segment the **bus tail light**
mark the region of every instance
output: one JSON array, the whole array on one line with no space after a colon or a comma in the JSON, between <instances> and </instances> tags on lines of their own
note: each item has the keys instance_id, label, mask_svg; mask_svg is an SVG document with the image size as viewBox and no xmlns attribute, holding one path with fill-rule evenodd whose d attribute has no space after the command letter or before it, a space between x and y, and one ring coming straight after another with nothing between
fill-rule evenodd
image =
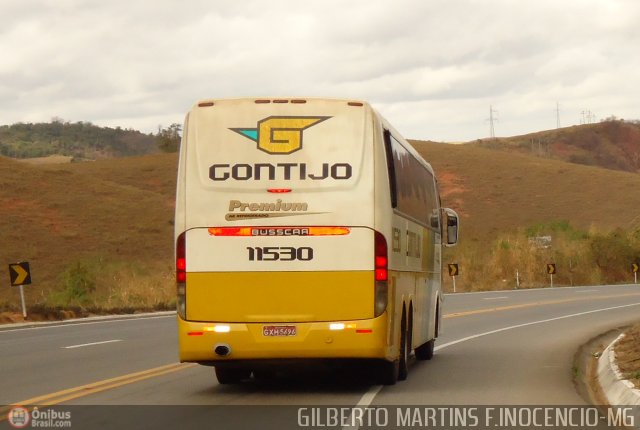
<instances>
[{"instance_id":1,"label":"bus tail light","mask_svg":"<svg viewBox=\"0 0 640 430\"><path fill-rule=\"evenodd\" d=\"M374 316L377 317L381 315L386 310L388 302L388 264L387 245L385 237L379 232L375 230L374 255L375 289L375 295Z\"/></svg>"},{"instance_id":2,"label":"bus tail light","mask_svg":"<svg viewBox=\"0 0 640 430\"><path fill-rule=\"evenodd\" d=\"M176 272L177 294L177 313L182 319L186 319L186 241L185 237L186 233L181 233L176 240Z\"/></svg>"}]
</instances>

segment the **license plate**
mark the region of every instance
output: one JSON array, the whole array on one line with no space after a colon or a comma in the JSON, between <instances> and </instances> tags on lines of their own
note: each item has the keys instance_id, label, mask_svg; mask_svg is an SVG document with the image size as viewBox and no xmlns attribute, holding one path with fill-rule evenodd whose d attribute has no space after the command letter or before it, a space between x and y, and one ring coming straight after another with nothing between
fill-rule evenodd
<instances>
[{"instance_id":1,"label":"license plate","mask_svg":"<svg viewBox=\"0 0 640 430\"><path fill-rule=\"evenodd\" d=\"M297 333L296 326L263 326L263 336L295 336Z\"/></svg>"}]
</instances>

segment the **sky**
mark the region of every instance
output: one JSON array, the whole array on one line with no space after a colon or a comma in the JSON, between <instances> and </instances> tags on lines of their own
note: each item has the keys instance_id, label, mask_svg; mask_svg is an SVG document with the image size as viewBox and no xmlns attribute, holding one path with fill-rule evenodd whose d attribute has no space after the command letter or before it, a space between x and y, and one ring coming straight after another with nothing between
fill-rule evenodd
<instances>
[{"instance_id":1,"label":"sky","mask_svg":"<svg viewBox=\"0 0 640 430\"><path fill-rule=\"evenodd\" d=\"M496 136L512 136L556 128L559 116L561 127L612 117L640 120L640 2L635 0L318 0L1 0L0 7L0 125L18 122L85 121L102 126L132 128L148 133L181 121L195 101L206 98L313 96L368 100L405 138L453 142L467 141L490 137L490 106Z\"/></svg>"}]
</instances>

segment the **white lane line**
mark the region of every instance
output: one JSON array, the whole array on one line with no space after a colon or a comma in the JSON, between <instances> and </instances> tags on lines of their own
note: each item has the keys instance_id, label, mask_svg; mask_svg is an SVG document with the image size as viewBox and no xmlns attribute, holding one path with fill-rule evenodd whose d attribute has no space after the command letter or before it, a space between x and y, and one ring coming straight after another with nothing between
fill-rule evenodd
<instances>
[{"instance_id":1,"label":"white lane line","mask_svg":"<svg viewBox=\"0 0 640 430\"><path fill-rule=\"evenodd\" d=\"M34 330L38 330L71 327L89 325L113 323L130 322L138 322L148 320L166 318L175 318L175 312L169 315L165 315L149 317L144 316L140 317L133 317L109 320L104 320L84 322L75 322L78 320L68 321L70 322L63 321L58 324L52 325L47 325L31 327L24 327L14 328L0 329L0 335L3 333L12 333L17 331Z\"/></svg>"},{"instance_id":2,"label":"white lane line","mask_svg":"<svg viewBox=\"0 0 640 430\"><path fill-rule=\"evenodd\" d=\"M470 336L454 341L446 343L435 348L436 351L443 349L450 346L470 340L505 331L554 321L601 312L630 307L640 305L640 302L635 303L606 308L599 309L561 316L548 319L530 322L502 328Z\"/></svg>"},{"instance_id":3,"label":"white lane line","mask_svg":"<svg viewBox=\"0 0 640 430\"><path fill-rule=\"evenodd\" d=\"M501 296L497 297L491 297L483 298L483 300L496 300L507 299L510 297L504 296Z\"/></svg>"},{"instance_id":4,"label":"white lane line","mask_svg":"<svg viewBox=\"0 0 640 430\"><path fill-rule=\"evenodd\" d=\"M548 287L532 288L505 290L478 291L454 293L445 293L444 296L453 296L476 295L493 294L497 292L508 293L524 293L544 291L552 291L557 292L568 291L585 288L612 289L619 287L629 287L638 288L638 284L617 284L615 285L600 285L556 287L552 289Z\"/></svg>"},{"instance_id":5,"label":"white lane line","mask_svg":"<svg viewBox=\"0 0 640 430\"><path fill-rule=\"evenodd\" d=\"M577 291L574 291L574 293L579 294L583 293L587 293L598 292L597 290L581 290Z\"/></svg>"},{"instance_id":6,"label":"white lane line","mask_svg":"<svg viewBox=\"0 0 640 430\"><path fill-rule=\"evenodd\" d=\"M577 313L541 320L510 326L470 336L446 343L435 348L435 352L457 344L489 335L515 329L565 319L596 313L636 306L640 306L640 302L630 304L599 309ZM365 408L370 407L377 394L381 391L383 385L377 385L371 387L361 398L356 407L359 408ZM342 429L358 430L360 426L346 426Z\"/></svg>"},{"instance_id":7,"label":"white lane line","mask_svg":"<svg viewBox=\"0 0 640 430\"><path fill-rule=\"evenodd\" d=\"M60 348L67 349L71 349L97 345L117 342L121 342L123 340L119 339L113 339L115 340L111 340L96 342L81 344L68 346L62 347Z\"/></svg>"}]
</instances>

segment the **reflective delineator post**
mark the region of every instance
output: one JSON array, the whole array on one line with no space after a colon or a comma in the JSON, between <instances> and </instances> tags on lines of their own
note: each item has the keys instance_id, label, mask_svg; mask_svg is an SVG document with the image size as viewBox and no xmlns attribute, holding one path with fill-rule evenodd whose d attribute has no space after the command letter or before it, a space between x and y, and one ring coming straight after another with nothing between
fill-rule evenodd
<instances>
[{"instance_id":1,"label":"reflective delineator post","mask_svg":"<svg viewBox=\"0 0 640 430\"><path fill-rule=\"evenodd\" d=\"M27 317L26 302L25 303L24 289L23 285L21 285L19 286L21 301L22 309L23 319L26 319Z\"/></svg>"}]
</instances>

